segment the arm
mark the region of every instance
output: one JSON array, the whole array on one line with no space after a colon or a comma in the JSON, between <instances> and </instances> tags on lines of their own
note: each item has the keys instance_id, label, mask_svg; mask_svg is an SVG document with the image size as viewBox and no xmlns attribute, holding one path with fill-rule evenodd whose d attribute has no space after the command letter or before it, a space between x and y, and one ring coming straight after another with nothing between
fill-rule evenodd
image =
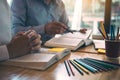
<instances>
[{"instance_id":1,"label":"arm","mask_svg":"<svg viewBox=\"0 0 120 80\"><path fill-rule=\"evenodd\" d=\"M30 29L32 29L36 31L38 33L43 34L44 32L44 25L32 26L28 25L27 27L26 23L27 25L27 16L28 18L27 11L27 5L26 1L28 0L13 0L12 7L11 5L12 15L12 22L13 26L12 24L13 28L13 32L16 33L20 31L26 31Z\"/></svg>"},{"instance_id":2,"label":"arm","mask_svg":"<svg viewBox=\"0 0 120 80\"><path fill-rule=\"evenodd\" d=\"M61 15L60 22L61 22L65 24L65 25L69 27L69 21L68 16L66 12L64 3L61 1L61 7L63 10L62 17Z\"/></svg>"},{"instance_id":3,"label":"arm","mask_svg":"<svg viewBox=\"0 0 120 80\"><path fill-rule=\"evenodd\" d=\"M0 45L0 61L9 59L9 56L8 51L6 45L2 45L1 47Z\"/></svg>"}]
</instances>

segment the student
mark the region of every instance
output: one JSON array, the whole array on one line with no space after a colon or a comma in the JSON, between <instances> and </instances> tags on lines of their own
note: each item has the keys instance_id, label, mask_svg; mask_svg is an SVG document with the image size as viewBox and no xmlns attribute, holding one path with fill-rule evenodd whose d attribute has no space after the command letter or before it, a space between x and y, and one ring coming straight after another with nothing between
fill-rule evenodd
<instances>
[{"instance_id":1,"label":"student","mask_svg":"<svg viewBox=\"0 0 120 80\"><path fill-rule=\"evenodd\" d=\"M33 29L39 33L40 35L41 33L42 38L42 42L46 42L45 41L50 39L51 38L56 34L60 34L64 32L66 27L67 29L68 27L68 20L65 9L64 2L63 4L62 0L13 0L11 8L12 12L13 28L14 33L21 31L25 31L29 29ZM85 31L84 29L83 31Z\"/></svg>"},{"instance_id":2,"label":"student","mask_svg":"<svg viewBox=\"0 0 120 80\"><path fill-rule=\"evenodd\" d=\"M9 7L7 3L7 0L0 0L0 61L6 60L10 58L10 59L13 58L17 57L22 56L31 52L31 51L35 51L39 49L40 47L40 36L33 30L29 30L25 32L21 32L17 34L11 39L12 35L11 37L12 33L11 35L11 27L10 27L11 25L10 20L11 22L10 17L10 12Z\"/></svg>"}]
</instances>

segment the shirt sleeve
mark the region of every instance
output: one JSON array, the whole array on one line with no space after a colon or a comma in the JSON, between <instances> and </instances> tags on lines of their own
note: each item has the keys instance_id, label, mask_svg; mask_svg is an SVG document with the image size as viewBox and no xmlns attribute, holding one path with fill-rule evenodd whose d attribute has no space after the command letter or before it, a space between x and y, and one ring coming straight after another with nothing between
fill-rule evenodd
<instances>
[{"instance_id":1,"label":"shirt sleeve","mask_svg":"<svg viewBox=\"0 0 120 80\"><path fill-rule=\"evenodd\" d=\"M27 12L27 3L25 1L27 0L13 0L11 7L12 13L12 26L13 34L17 34L15 33L22 31L26 31L30 29L33 29L37 32L41 34L44 34L45 33L44 26L44 25L30 26L29 24L27 27L26 23L27 19L27 14L26 16Z\"/></svg>"},{"instance_id":2,"label":"shirt sleeve","mask_svg":"<svg viewBox=\"0 0 120 80\"><path fill-rule=\"evenodd\" d=\"M61 1L61 7L63 8L61 8L63 11L62 15L60 19L60 23L61 22L68 26L69 28L69 22L68 15L67 15L64 3Z\"/></svg>"},{"instance_id":3,"label":"shirt sleeve","mask_svg":"<svg viewBox=\"0 0 120 80\"><path fill-rule=\"evenodd\" d=\"M9 59L9 55L6 45L2 45L4 46L0 46L0 61L1 61Z\"/></svg>"}]
</instances>

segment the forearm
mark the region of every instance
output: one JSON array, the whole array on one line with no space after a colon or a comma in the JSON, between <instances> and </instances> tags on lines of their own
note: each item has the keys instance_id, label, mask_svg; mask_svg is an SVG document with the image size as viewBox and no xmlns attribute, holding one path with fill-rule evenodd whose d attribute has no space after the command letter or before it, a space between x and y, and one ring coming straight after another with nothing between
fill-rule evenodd
<instances>
[{"instance_id":1,"label":"forearm","mask_svg":"<svg viewBox=\"0 0 120 80\"><path fill-rule=\"evenodd\" d=\"M45 32L44 25L32 26L26 26L16 25L18 26L14 26L13 29L14 34L15 34L21 31L26 31L31 29L36 31L37 33L41 34L45 34Z\"/></svg>"}]
</instances>

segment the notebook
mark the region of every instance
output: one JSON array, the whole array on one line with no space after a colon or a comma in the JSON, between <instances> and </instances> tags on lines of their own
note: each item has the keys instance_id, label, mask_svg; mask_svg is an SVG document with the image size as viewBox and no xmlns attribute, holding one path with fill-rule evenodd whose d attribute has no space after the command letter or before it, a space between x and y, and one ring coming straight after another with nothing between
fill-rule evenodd
<instances>
[{"instance_id":1,"label":"notebook","mask_svg":"<svg viewBox=\"0 0 120 80\"><path fill-rule=\"evenodd\" d=\"M77 32L73 32L73 34L71 33L67 33L62 35L58 37L54 37L51 39L47 41L46 40L45 46L50 47L59 47L68 48L69 50L73 50L73 51L78 49L80 47L84 45L85 43L85 39L86 41L89 37L92 31L91 29L88 29L86 33L85 34L83 33Z\"/></svg>"},{"instance_id":2,"label":"notebook","mask_svg":"<svg viewBox=\"0 0 120 80\"><path fill-rule=\"evenodd\" d=\"M46 69L56 62L64 57L70 53L70 50L69 50L65 48L53 48L49 49L47 48L42 48L40 53L34 53L28 54L24 56L12 59L10 59L2 63L2 64L7 65L9 65L21 67L33 69L44 70ZM44 49L44 51L42 50Z\"/></svg>"}]
</instances>

